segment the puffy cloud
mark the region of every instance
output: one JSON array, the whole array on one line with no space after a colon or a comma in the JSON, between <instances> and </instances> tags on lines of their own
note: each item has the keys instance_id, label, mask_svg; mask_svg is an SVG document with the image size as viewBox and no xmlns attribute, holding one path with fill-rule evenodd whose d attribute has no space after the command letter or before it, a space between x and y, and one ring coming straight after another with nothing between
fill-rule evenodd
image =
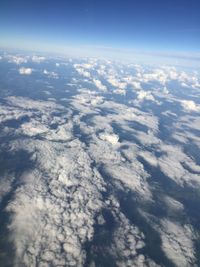
<instances>
[{"instance_id":1,"label":"puffy cloud","mask_svg":"<svg viewBox=\"0 0 200 267\"><path fill-rule=\"evenodd\" d=\"M48 131L48 128L43 125L42 125L39 123L34 122L30 121L30 122L25 123L22 125L22 129L23 133L27 135L32 136L40 134L43 134Z\"/></svg>"},{"instance_id":2,"label":"puffy cloud","mask_svg":"<svg viewBox=\"0 0 200 267\"><path fill-rule=\"evenodd\" d=\"M32 61L36 63L40 63L44 61L46 58L42 56L33 55L35 56L32 57Z\"/></svg>"},{"instance_id":3,"label":"puffy cloud","mask_svg":"<svg viewBox=\"0 0 200 267\"><path fill-rule=\"evenodd\" d=\"M11 97L7 97L6 99L9 105L13 106L13 108L18 107L20 111L27 110L25 111L30 111L30 109L34 109L45 112L55 109L61 109L62 111L63 107L62 106L57 104L52 101L47 101L33 100L30 98L21 97L9 96Z\"/></svg>"},{"instance_id":4,"label":"puffy cloud","mask_svg":"<svg viewBox=\"0 0 200 267\"><path fill-rule=\"evenodd\" d=\"M118 224L117 228L114 233L114 239L110 249L111 253L116 259L116 265L119 266L139 266L149 266L148 263L150 262L148 257L146 257L142 254L138 253L138 250L145 248L145 237L143 233L135 226L130 224L130 223L126 217L126 216L121 213L117 211L115 211L115 215L118 219ZM151 266L156 266L155 262L152 261L150 265Z\"/></svg>"},{"instance_id":5,"label":"puffy cloud","mask_svg":"<svg viewBox=\"0 0 200 267\"><path fill-rule=\"evenodd\" d=\"M108 81L112 86L117 87L120 89L125 89L127 87L127 83L126 82L122 82L117 79L113 76L109 76L108 79Z\"/></svg>"},{"instance_id":6,"label":"puffy cloud","mask_svg":"<svg viewBox=\"0 0 200 267\"><path fill-rule=\"evenodd\" d=\"M147 162L152 166L157 167L158 163L158 161L154 154L148 151L142 150L137 154L140 156Z\"/></svg>"},{"instance_id":7,"label":"puffy cloud","mask_svg":"<svg viewBox=\"0 0 200 267\"><path fill-rule=\"evenodd\" d=\"M197 266L195 257L194 252L193 235L194 235L193 231L189 225L184 225L182 226L177 223L174 222L169 220L163 220L162 223L162 230L163 232L161 236L162 240L162 245L163 249L168 257L177 265L175 266Z\"/></svg>"},{"instance_id":8,"label":"puffy cloud","mask_svg":"<svg viewBox=\"0 0 200 267\"><path fill-rule=\"evenodd\" d=\"M14 175L14 173L5 173L5 174L1 176L0 185L0 203L6 195L12 190L12 184L15 178Z\"/></svg>"},{"instance_id":9,"label":"puffy cloud","mask_svg":"<svg viewBox=\"0 0 200 267\"><path fill-rule=\"evenodd\" d=\"M200 185L200 182L197 174L191 172L185 168L183 163L189 164L189 165L194 167L194 169L196 165L194 161L182 151L181 147L173 145L169 145L161 143L160 145L160 149L163 153L163 155L158 159L158 163L160 168L165 175L173 180L178 184L182 186L185 184L189 185L191 187L195 187L197 184Z\"/></svg>"},{"instance_id":10,"label":"puffy cloud","mask_svg":"<svg viewBox=\"0 0 200 267\"><path fill-rule=\"evenodd\" d=\"M177 70L175 67L170 67L164 66L160 68L161 69L155 68L145 70L143 69L139 69L137 74L135 78L137 78L136 81L137 82L147 83L152 82L157 82L161 84L162 86L166 86L169 82L174 81L175 81L179 82L181 86L189 87L198 88L199 78L198 79L198 74L194 73L185 73L187 72Z\"/></svg>"},{"instance_id":11,"label":"puffy cloud","mask_svg":"<svg viewBox=\"0 0 200 267\"><path fill-rule=\"evenodd\" d=\"M107 90L106 86L102 84L103 83L99 80L95 79L93 79L93 81L96 87L100 90L106 92Z\"/></svg>"},{"instance_id":12,"label":"puffy cloud","mask_svg":"<svg viewBox=\"0 0 200 267\"><path fill-rule=\"evenodd\" d=\"M167 81L167 75L165 71L161 69L157 69L155 70L151 73L149 73L143 74L142 79L144 82L155 81L159 82L160 84L165 85Z\"/></svg>"},{"instance_id":13,"label":"puffy cloud","mask_svg":"<svg viewBox=\"0 0 200 267\"><path fill-rule=\"evenodd\" d=\"M43 72L43 73L49 77L52 78L58 79L58 74L52 71L47 71L45 68Z\"/></svg>"},{"instance_id":14,"label":"puffy cloud","mask_svg":"<svg viewBox=\"0 0 200 267\"><path fill-rule=\"evenodd\" d=\"M140 82L136 81L131 81L129 84L135 89L141 89L141 85Z\"/></svg>"},{"instance_id":15,"label":"puffy cloud","mask_svg":"<svg viewBox=\"0 0 200 267\"><path fill-rule=\"evenodd\" d=\"M196 89L200 89L200 82L198 81L193 84L192 85L193 88Z\"/></svg>"},{"instance_id":16,"label":"puffy cloud","mask_svg":"<svg viewBox=\"0 0 200 267\"><path fill-rule=\"evenodd\" d=\"M16 64L19 65L23 63L27 63L28 61L28 57L15 55L7 55L6 58L8 58L8 61Z\"/></svg>"},{"instance_id":17,"label":"puffy cloud","mask_svg":"<svg viewBox=\"0 0 200 267\"><path fill-rule=\"evenodd\" d=\"M164 200L169 210L171 211L171 210L175 212L176 213L181 211L182 213L184 210L184 205L178 201L168 196L165 196Z\"/></svg>"},{"instance_id":18,"label":"puffy cloud","mask_svg":"<svg viewBox=\"0 0 200 267\"><path fill-rule=\"evenodd\" d=\"M155 180L154 174L156 169L165 175L161 178L171 180L179 189L179 194L184 194L185 188L196 190L199 185L200 168L194 158L189 156L182 145L187 145L189 140L199 146L199 118L192 113L176 116L176 103L183 103L181 94L177 97L169 84L165 93L166 83L171 80L184 80L189 84L194 82L175 69L154 70L142 67L116 65L108 61L83 60L78 65L71 60L66 63L71 64L81 76L74 78L67 84L71 88L61 91L63 96L58 100L54 98L53 91L62 89L58 88L54 80L48 80L48 89L53 98L46 100L35 100L25 97L10 96L3 99L0 109L1 137L6 138L6 145L9 153L14 153L23 149L27 154L28 166L16 173L14 170L3 173L0 180L0 200L10 193L12 197L5 208L9 215L9 237L15 248L15 266L35 266L39 261L41 266L83 266L88 262L95 266L95 254L109 255L117 266L159 266L155 257L148 252L148 240L153 228L161 241L157 246L176 266L196 266L194 242L197 238L193 226L184 220L187 210L184 203ZM158 101L161 97L164 105L142 109L141 100ZM139 98L138 104L125 97L121 100L113 93L127 92ZM109 90L108 99L104 91L104 81L110 81L115 89ZM159 207L160 202L165 206L161 216L155 219L155 212ZM127 213L121 200L127 201L132 206ZM172 129L169 134L162 135L163 120L165 127ZM52 71L50 67L44 71L44 75L50 75ZM97 86L100 90L89 89L91 84ZM147 87L151 81L151 89L142 89L143 86ZM159 82L154 88L152 81ZM87 255L86 246L91 249ZM18 126L12 127L13 120ZM77 90L71 90L73 85ZM15 189L12 184L18 184ZM89 254L94 255L91 260Z\"/></svg>"},{"instance_id":19,"label":"puffy cloud","mask_svg":"<svg viewBox=\"0 0 200 267\"><path fill-rule=\"evenodd\" d=\"M186 111L192 111L199 112L200 110L199 104L198 106L194 101L190 100L181 100L181 104Z\"/></svg>"},{"instance_id":20,"label":"puffy cloud","mask_svg":"<svg viewBox=\"0 0 200 267\"><path fill-rule=\"evenodd\" d=\"M119 139L119 137L115 134L101 133L99 136L101 140L107 141L111 143L112 145L116 145L118 143Z\"/></svg>"},{"instance_id":21,"label":"puffy cloud","mask_svg":"<svg viewBox=\"0 0 200 267\"><path fill-rule=\"evenodd\" d=\"M86 78L91 78L91 75L89 71L86 70L89 68L86 67L85 69L85 66L81 64L74 64L74 67L77 72L81 75Z\"/></svg>"},{"instance_id":22,"label":"puffy cloud","mask_svg":"<svg viewBox=\"0 0 200 267\"><path fill-rule=\"evenodd\" d=\"M81 65L84 69L92 69L94 67L94 63L85 63Z\"/></svg>"},{"instance_id":23,"label":"puffy cloud","mask_svg":"<svg viewBox=\"0 0 200 267\"><path fill-rule=\"evenodd\" d=\"M151 101L155 101L155 99L153 95L152 95L150 91L139 91L137 94L137 99L140 101L147 100Z\"/></svg>"},{"instance_id":24,"label":"puffy cloud","mask_svg":"<svg viewBox=\"0 0 200 267\"><path fill-rule=\"evenodd\" d=\"M19 107L26 114L26 110L34 107L28 123L23 123L17 131L21 131L28 136L38 135L44 139L24 139L12 143L12 149L17 150L22 147L32 154L32 159L36 161L37 168L32 171L28 170L19 177L23 184L15 191L13 201L7 206L7 210L12 212L11 222L9 228L14 245L16 249L16 265L34 265L38 256L40 262L44 264L76 266L83 266L85 260L86 254L83 247L84 243L91 240L93 233L94 215L102 208L101 193L104 188L104 182L96 169L91 167L91 159L85 151L83 144L72 136L66 138L66 133L70 132L70 125L65 123L66 117L58 118L51 114L59 110L62 107L47 101L35 101L25 98L12 97L8 99L10 105L14 104L12 114L16 113ZM59 124L56 129L49 129L50 123ZM7 191L11 187L9 185L3 188ZM62 143L67 140L69 143Z\"/></svg>"},{"instance_id":25,"label":"puffy cloud","mask_svg":"<svg viewBox=\"0 0 200 267\"><path fill-rule=\"evenodd\" d=\"M31 68L27 68L23 67L19 69L19 73L23 75L28 75L32 74L33 69Z\"/></svg>"},{"instance_id":26,"label":"puffy cloud","mask_svg":"<svg viewBox=\"0 0 200 267\"><path fill-rule=\"evenodd\" d=\"M119 89L121 88L113 90L113 93L121 95L126 95L126 90L124 89Z\"/></svg>"}]
</instances>

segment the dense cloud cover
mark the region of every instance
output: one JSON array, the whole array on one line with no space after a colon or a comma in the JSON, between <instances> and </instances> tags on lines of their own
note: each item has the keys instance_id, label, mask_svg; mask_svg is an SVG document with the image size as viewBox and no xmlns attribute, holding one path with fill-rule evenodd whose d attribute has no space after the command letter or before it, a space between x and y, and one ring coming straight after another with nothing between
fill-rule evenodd
<instances>
[{"instance_id":1,"label":"dense cloud cover","mask_svg":"<svg viewBox=\"0 0 200 267\"><path fill-rule=\"evenodd\" d=\"M0 199L1 203L0 220L1 225L0 238L0 266L7 266L140 266L199 266L200 258L198 250L200 242L199 216L200 212L200 99L200 77L197 71L165 66L159 68L93 59L79 59L47 58L38 55L30 56L8 54L3 53L0 62L3 71L0 77L0 118L1 136Z\"/></svg>"}]
</instances>

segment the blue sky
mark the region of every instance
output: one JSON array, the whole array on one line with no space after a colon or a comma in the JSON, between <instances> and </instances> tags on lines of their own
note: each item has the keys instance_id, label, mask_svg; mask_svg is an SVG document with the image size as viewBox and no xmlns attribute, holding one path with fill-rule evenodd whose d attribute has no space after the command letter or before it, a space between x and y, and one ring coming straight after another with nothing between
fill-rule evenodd
<instances>
[{"instance_id":1,"label":"blue sky","mask_svg":"<svg viewBox=\"0 0 200 267\"><path fill-rule=\"evenodd\" d=\"M58 0L50 1L44 0L40 1L18 0L2 0L0 4L0 45L6 47L27 48L32 49L37 48L43 50L63 50L70 47L80 49L80 50L87 47L88 51L92 48L96 48L96 50L116 50L130 51L128 50L175 53L198 53L200 50L200 0L98 0Z\"/></svg>"}]
</instances>

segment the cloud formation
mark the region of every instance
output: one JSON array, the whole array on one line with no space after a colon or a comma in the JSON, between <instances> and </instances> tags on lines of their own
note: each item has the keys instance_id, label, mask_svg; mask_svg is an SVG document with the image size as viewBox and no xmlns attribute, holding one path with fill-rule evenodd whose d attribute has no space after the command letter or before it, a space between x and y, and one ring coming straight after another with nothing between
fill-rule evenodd
<instances>
[{"instance_id":1,"label":"cloud formation","mask_svg":"<svg viewBox=\"0 0 200 267\"><path fill-rule=\"evenodd\" d=\"M186 111L194 111L198 112L200 111L200 107L197 105L196 104L194 101L190 100L182 100L181 103L183 107Z\"/></svg>"},{"instance_id":2,"label":"cloud formation","mask_svg":"<svg viewBox=\"0 0 200 267\"><path fill-rule=\"evenodd\" d=\"M32 68L28 68L22 67L19 69L19 73L23 75L28 75L32 74L33 69Z\"/></svg>"},{"instance_id":3,"label":"cloud formation","mask_svg":"<svg viewBox=\"0 0 200 267\"><path fill-rule=\"evenodd\" d=\"M46 79L36 82L35 89L39 85L48 89L49 94L42 94L29 91L29 97L10 93L3 98L0 107L1 138L6 141L2 147L8 154L8 163L1 162L5 167L0 180L0 199L6 203L4 211L8 216L8 235L15 249L14 266L98 266L101 258L105 265L110 262L117 266L164 266L168 263L177 266L198 266L195 243L198 239L197 219L196 215L198 210L194 204L198 202L199 180L200 168L197 155L200 150L198 109L199 105L197 96L200 92L197 86L199 79L197 73L189 74L171 67L153 68L135 65L116 64L109 61L100 61L93 59L71 60L58 62L55 58L56 74L57 79ZM39 64L35 72L54 78L54 70L50 63L44 70ZM21 74L31 74L33 69L21 67ZM152 239L155 240L156 255L152 249ZM41 63L41 58L30 58L36 63ZM192 89L181 85L183 82ZM175 90L174 83L180 85ZM6 202L8 195L13 196ZM63 78L63 70L67 72ZM195 212L189 208L195 207ZM14 168L16 161L18 168Z\"/></svg>"}]
</instances>

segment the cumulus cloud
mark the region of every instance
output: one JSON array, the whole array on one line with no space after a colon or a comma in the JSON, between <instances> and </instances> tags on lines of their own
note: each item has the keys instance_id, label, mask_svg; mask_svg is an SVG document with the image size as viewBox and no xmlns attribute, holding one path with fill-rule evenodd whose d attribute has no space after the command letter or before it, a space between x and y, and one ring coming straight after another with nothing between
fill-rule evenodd
<instances>
[{"instance_id":1,"label":"cumulus cloud","mask_svg":"<svg viewBox=\"0 0 200 267\"><path fill-rule=\"evenodd\" d=\"M184 225L182 226L172 221L167 220L163 220L162 223L163 234L162 235L162 245L163 249L168 257L177 265L175 266L197 266L197 265L194 253L194 245L192 241L194 235L193 231L189 225Z\"/></svg>"},{"instance_id":2,"label":"cumulus cloud","mask_svg":"<svg viewBox=\"0 0 200 267\"><path fill-rule=\"evenodd\" d=\"M155 70L151 73L147 73L143 74L142 78L144 82L145 80L145 82L154 81L161 83L159 84L165 85L168 77L167 76L166 72L164 70L160 69L157 69Z\"/></svg>"},{"instance_id":3,"label":"cumulus cloud","mask_svg":"<svg viewBox=\"0 0 200 267\"><path fill-rule=\"evenodd\" d=\"M85 66L81 64L74 64L74 67L77 72L81 75L86 78L91 78L91 74L90 73L87 69L89 68L86 67L85 69Z\"/></svg>"},{"instance_id":4,"label":"cumulus cloud","mask_svg":"<svg viewBox=\"0 0 200 267\"><path fill-rule=\"evenodd\" d=\"M115 216L118 217L119 222L116 230L114 233L114 239L110 249L112 255L116 258L116 262L117 266L137 266L135 267L144 266L157 266L155 262L148 258L148 256L144 256L143 254L138 253L138 250L145 248L145 237L143 233L135 226L130 224L130 223L126 217L121 213L119 213L116 209L115 214L116 212Z\"/></svg>"},{"instance_id":5,"label":"cumulus cloud","mask_svg":"<svg viewBox=\"0 0 200 267\"><path fill-rule=\"evenodd\" d=\"M27 63L28 61L28 57L16 55L7 55L6 58L7 58L9 62L14 63L18 65L22 64L23 63Z\"/></svg>"},{"instance_id":6,"label":"cumulus cloud","mask_svg":"<svg viewBox=\"0 0 200 267\"><path fill-rule=\"evenodd\" d=\"M28 75L32 74L33 69L31 68L27 68L23 67L19 69L19 73L23 75Z\"/></svg>"},{"instance_id":7,"label":"cumulus cloud","mask_svg":"<svg viewBox=\"0 0 200 267\"><path fill-rule=\"evenodd\" d=\"M181 147L173 145L169 145L161 143L160 145L160 149L163 153L163 155L158 159L158 163L160 168L166 176L170 177L173 180L178 184L182 186L186 183L188 185L192 187L196 187L196 184L200 185L200 182L198 178L198 174L192 173L184 167L183 163L190 164L190 165L195 167L195 162L188 156L182 151Z\"/></svg>"},{"instance_id":8,"label":"cumulus cloud","mask_svg":"<svg viewBox=\"0 0 200 267\"><path fill-rule=\"evenodd\" d=\"M127 87L127 83L125 82L120 81L114 76L109 76L108 79L108 81L112 86L117 87L120 89L125 89Z\"/></svg>"},{"instance_id":9,"label":"cumulus cloud","mask_svg":"<svg viewBox=\"0 0 200 267\"><path fill-rule=\"evenodd\" d=\"M15 96L5 97L0 107L0 122L2 126L1 137L6 138L9 153L14 153L23 149L27 154L28 166L17 173L13 170L4 172L0 180L0 200L10 192L12 197L4 209L9 215L9 239L15 247L15 266L35 266L39 261L41 266L83 266L88 262L95 265L95 256L91 259L86 249L86 243L90 250L90 254L110 255L116 266L143 266L148 267L159 266L154 256L148 253L148 229L154 229L162 243L156 246L177 266L195 266L196 258L194 242L196 239L195 230L189 220L185 221L186 207L184 203L160 184L154 176L157 169L164 174L162 178L171 180L179 189L179 194L184 194L185 188L196 190L200 184L199 179L200 168L194 158L187 154L182 144L187 145L188 139L198 145L199 119L191 113L176 116L176 103L188 106L196 111L197 103L188 104L187 98L182 99L182 95L177 97L168 84L169 80L184 81L193 84L196 80L189 80L185 74L173 68L152 69L136 66L115 65L109 61L81 60L79 65L72 60L66 62L80 74L66 84L71 87L65 91L60 84L56 86L56 80L49 79L47 85L52 97L46 100ZM142 110L142 101L149 100L157 103L158 98L162 98L163 106L152 105ZM155 218L155 212L157 211L158 197L165 209L161 217ZM117 95L126 93L138 97L138 103ZM52 78L53 70L50 65L43 73ZM60 99L55 99L53 93L56 89L62 93ZM131 209L125 210L123 202L130 203ZM166 134L162 127L172 130ZM21 74L28 74L25 67ZM93 90L94 85L100 90ZM174 144L175 138L180 141ZM58 78L60 68L57 68ZM12 187L17 182L17 188ZM70 90L74 86L77 90ZM104 238L101 244L102 234ZM37 58L36 62L42 60Z\"/></svg>"},{"instance_id":10,"label":"cumulus cloud","mask_svg":"<svg viewBox=\"0 0 200 267\"><path fill-rule=\"evenodd\" d=\"M1 177L0 184L0 203L6 195L12 190L12 184L15 178L14 179L14 174L12 173L6 173Z\"/></svg>"},{"instance_id":11,"label":"cumulus cloud","mask_svg":"<svg viewBox=\"0 0 200 267\"><path fill-rule=\"evenodd\" d=\"M126 95L126 90L124 89L119 89L121 88L113 90L113 93L121 95Z\"/></svg>"},{"instance_id":12,"label":"cumulus cloud","mask_svg":"<svg viewBox=\"0 0 200 267\"><path fill-rule=\"evenodd\" d=\"M190 111L199 112L200 110L199 104L198 106L194 101L190 100L183 100L182 99L181 104L186 111Z\"/></svg>"},{"instance_id":13,"label":"cumulus cloud","mask_svg":"<svg viewBox=\"0 0 200 267\"><path fill-rule=\"evenodd\" d=\"M176 213L182 211L180 212L184 212L184 205L178 201L172 198L173 197L166 196L165 195L164 200L169 210L171 211L171 210L175 212Z\"/></svg>"},{"instance_id":14,"label":"cumulus cloud","mask_svg":"<svg viewBox=\"0 0 200 267\"><path fill-rule=\"evenodd\" d=\"M52 117L52 112L58 111L61 107L46 101L34 101L30 99L13 97L8 98L10 105L14 104L12 114L18 113L18 106L25 114L27 109L35 108L29 115L30 119L29 123L23 123L17 131L22 131L26 136L40 135L44 140L36 139L16 141L12 145L12 149L17 150L21 147L32 153L32 158L36 160L37 164L37 169L25 172L20 178L23 185L16 190L14 200L8 205L7 210L12 212L12 217L9 229L12 234L12 239L16 249L16 266L23 264L27 266L36 264L36 257L39 257L40 263L47 264L47 262L53 265L83 266L85 259L85 252L83 246L84 242L91 240L93 233L94 216L103 205L100 192L104 189L104 183L97 170L90 168L91 161L80 141L65 135L70 131L70 124L65 122L66 118ZM50 123L58 124L58 129L49 129ZM65 145L61 142L68 141Z\"/></svg>"},{"instance_id":15,"label":"cumulus cloud","mask_svg":"<svg viewBox=\"0 0 200 267\"><path fill-rule=\"evenodd\" d=\"M95 79L93 79L93 81L96 87L100 90L106 92L107 90L106 86L102 84L103 83L99 80Z\"/></svg>"},{"instance_id":16,"label":"cumulus cloud","mask_svg":"<svg viewBox=\"0 0 200 267\"><path fill-rule=\"evenodd\" d=\"M47 71L49 70L44 69L43 74L47 75L48 77L58 79L58 74L52 71Z\"/></svg>"},{"instance_id":17,"label":"cumulus cloud","mask_svg":"<svg viewBox=\"0 0 200 267\"><path fill-rule=\"evenodd\" d=\"M152 95L150 91L139 91L137 95L137 99L140 101L147 100L151 101L155 101L155 99L153 95Z\"/></svg>"},{"instance_id":18,"label":"cumulus cloud","mask_svg":"<svg viewBox=\"0 0 200 267\"><path fill-rule=\"evenodd\" d=\"M107 141L111 143L112 145L116 145L118 143L119 137L115 134L101 133L99 136L101 140Z\"/></svg>"},{"instance_id":19,"label":"cumulus cloud","mask_svg":"<svg viewBox=\"0 0 200 267\"><path fill-rule=\"evenodd\" d=\"M33 55L35 56L32 57L32 61L36 63L40 63L44 61L46 58L42 56Z\"/></svg>"},{"instance_id":20,"label":"cumulus cloud","mask_svg":"<svg viewBox=\"0 0 200 267\"><path fill-rule=\"evenodd\" d=\"M83 266L85 258L85 253L82 246L84 242L88 241L92 238L93 232L93 219L94 215L102 206L101 198L98 191L104 185L98 176L99 175L94 173L86 163L89 159L83 151L80 153L80 143L73 144L69 157L64 150L60 150L63 145L60 145L59 152L56 152L57 148L47 143L40 144L36 142L27 144L27 149L32 150L34 145L38 148L37 157L39 166L39 170L35 172L25 173L22 178L25 183L15 192L15 200L6 208L13 213L12 221L9 227L14 239L14 243L16 247L17 261L22 264L28 265L36 263L36 257L39 257L40 262L45 264L50 263L53 265ZM47 158L42 159L47 152L50 153L48 157L48 163L46 162ZM82 178L79 172L78 168L84 170ZM46 177L42 176L44 172L50 173ZM94 178L95 184L91 185ZM48 185L49 192L46 191ZM74 191L69 189L74 187ZM66 200L71 198L71 202Z\"/></svg>"},{"instance_id":21,"label":"cumulus cloud","mask_svg":"<svg viewBox=\"0 0 200 267\"><path fill-rule=\"evenodd\" d=\"M141 89L141 85L140 82L136 81L131 81L129 84L135 89Z\"/></svg>"}]
</instances>

